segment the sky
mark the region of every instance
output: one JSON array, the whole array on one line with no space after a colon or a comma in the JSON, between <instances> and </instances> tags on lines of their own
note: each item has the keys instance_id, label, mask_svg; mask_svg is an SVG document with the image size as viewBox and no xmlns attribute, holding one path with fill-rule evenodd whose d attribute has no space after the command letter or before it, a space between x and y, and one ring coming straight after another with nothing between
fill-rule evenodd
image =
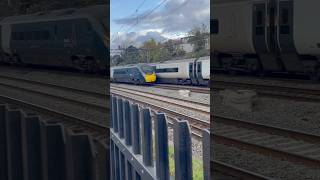
<instances>
[{"instance_id":1,"label":"sky","mask_svg":"<svg viewBox=\"0 0 320 180\"><path fill-rule=\"evenodd\" d=\"M110 22L111 36L111 48L116 48L120 45L131 45L140 46L145 41L151 38L162 42L168 39L177 39L186 36L191 29L196 26L201 26L201 24L205 24L209 26L210 18L210 0L111 0L111 18Z\"/></svg>"}]
</instances>

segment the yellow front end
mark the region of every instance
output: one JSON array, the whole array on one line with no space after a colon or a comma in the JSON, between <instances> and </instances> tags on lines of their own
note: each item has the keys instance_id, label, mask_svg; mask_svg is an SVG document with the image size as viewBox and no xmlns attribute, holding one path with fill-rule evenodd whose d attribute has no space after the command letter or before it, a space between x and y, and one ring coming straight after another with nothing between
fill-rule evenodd
<instances>
[{"instance_id":1,"label":"yellow front end","mask_svg":"<svg viewBox=\"0 0 320 180\"><path fill-rule=\"evenodd\" d=\"M145 77L145 82L148 83L152 83L156 81L156 74L154 73L152 74L146 74Z\"/></svg>"}]
</instances>

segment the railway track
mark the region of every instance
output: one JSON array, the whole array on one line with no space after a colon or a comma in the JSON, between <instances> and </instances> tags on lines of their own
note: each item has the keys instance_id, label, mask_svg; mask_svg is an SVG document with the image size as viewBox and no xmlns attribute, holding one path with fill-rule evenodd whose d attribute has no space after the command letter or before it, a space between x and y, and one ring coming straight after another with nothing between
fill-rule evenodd
<instances>
[{"instance_id":1,"label":"railway track","mask_svg":"<svg viewBox=\"0 0 320 180\"><path fill-rule=\"evenodd\" d=\"M210 117L210 106L208 105L206 106L200 105L197 103L192 104L191 102L186 102L183 100L172 99L158 95L154 94L148 94L140 92L136 92L136 90L124 89L123 87L119 88L117 87L111 86L111 94L119 96L127 99L138 104L142 105L142 106L151 108L153 113L160 112L166 113L170 124L172 125L176 120L185 120L189 121L191 128L193 136L198 139L202 139L202 129L208 129L210 126L210 121L201 119L194 116L191 116L179 111L168 108L166 105L158 105L153 101L159 101L165 104L173 104L178 107L188 109L196 113L200 113L206 116ZM201 109L202 106L205 109Z\"/></svg>"},{"instance_id":2,"label":"railway track","mask_svg":"<svg viewBox=\"0 0 320 180\"><path fill-rule=\"evenodd\" d=\"M292 86L271 85L265 84L252 82L236 81L238 82L233 81L213 79L212 86L213 89L216 90L233 89L240 90L238 89L254 90L260 95L270 97L286 99L302 101L313 102L320 102L320 90L313 89L309 88L296 87Z\"/></svg>"},{"instance_id":3,"label":"railway track","mask_svg":"<svg viewBox=\"0 0 320 180\"><path fill-rule=\"evenodd\" d=\"M46 83L39 81L35 81L31 80L0 75L0 86L14 89L23 91L28 93L32 93L44 96L49 98L53 98L73 104L89 107L101 112L104 112L106 108L108 108L106 103L107 99L106 93L97 92L81 89L60 85L50 83ZM47 91L43 91L43 87Z\"/></svg>"},{"instance_id":4,"label":"railway track","mask_svg":"<svg viewBox=\"0 0 320 180\"><path fill-rule=\"evenodd\" d=\"M64 124L65 126L70 128L74 130L81 131L83 130L91 134L96 138L101 139L107 139L106 135L107 133L106 132L108 128L105 124L93 121L90 121L73 115L58 111L54 109L39 105L24 101L10 97L2 95L0 95L0 100L11 105L13 105L28 111L31 111L40 115L44 115L44 117L48 117L49 116L51 120L47 120L51 122L53 118L55 122L60 122Z\"/></svg>"},{"instance_id":5,"label":"railway track","mask_svg":"<svg viewBox=\"0 0 320 180\"><path fill-rule=\"evenodd\" d=\"M277 127L260 124L252 123L240 120L216 116L214 116L211 126L212 130L211 131L214 138L214 143L215 143L233 146L251 151L257 153L277 158L291 162L303 164L308 167L313 167L320 168L320 136Z\"/></svg>"},{"instance_id":6,"label":"railway track","mask_svg":"<svg viewBox=\"0 0 320 180\"><path fill-rule=\"evenodd\" d=\"M179 85L160 84L154 84L153 86L164 89L175 90L190 90L192 92L208 94L210 94L210 88L206 87L189 86Z\"/></svg>"},{"instance_id":7,"label":"railway track","mask_svg":"<svg viewBox=\"0 0 320 180\"><path fill-rule=\"evenodd\" d=\"M218 180L238 180L242 179L247 180L273 180L273 178L267 177L263 175L250 171L234 166L224 163L220 161L215 161L215 160L210 162L213 170L213 179Z\"/></svg>"},{"instance_id":8,"label":"railway track","mask_svg":"<svg viewBox=\"0 0 320 180\"><path fill-rule=\"evenodd\" d=\"M108 107L106 103L107 98L106 93L102 93L96 92L54 84L46 83L39 81L35 81L31 80L0 75L0 87L10 90L22 92L27 95L37 97L47 101L52 101L70 105L76 109L80 109L84 107L94 112L102 114L106 114ZM35 112L46 115L51 119L58 119L59 123L61 121L65 126L77 129L83 129L99 136L105 136L107 127L105 119L95 121L89 118L88 119L81 115L77 115L76 113L65 113L68 111L63 111L60 109L46 104L40 103L40 104L33 102L24 100L12 96L0 95L0 99L4 102L21 107Z\"/></svg>"}]
</instances>

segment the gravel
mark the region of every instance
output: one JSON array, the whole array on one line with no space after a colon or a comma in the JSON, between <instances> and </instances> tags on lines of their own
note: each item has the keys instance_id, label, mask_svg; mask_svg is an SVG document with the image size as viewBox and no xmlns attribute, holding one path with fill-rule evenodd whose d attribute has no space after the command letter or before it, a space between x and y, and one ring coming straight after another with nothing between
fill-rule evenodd
<instances>
[{"instance_id":1,"label":"gravel","mask_svg":"<svg viewBox=\"0 0 320 180\"><path fill-rule=\"evenodd\" d=\"M214 79L217 80L228 82L241 82L253 84L264 85L278 86L287 87L299 88L316 90L320 90L320 83L315 83L311 81L305 80L284 79L275 79L267 78L267 79L252 77L244 76L234 77L222 75L215 75Z\"/></svg>"},{"instance_id":2,"label":"gravel","mask_svg":"<svg viewBox=\"0 0 320 180\"><path fill-rule=\"evenodd\" d=\"M192 101L196 102L200 102L205 104L210 105L210 94L198 93L194 92L190 92L190 96L188 97L182 96L179 94L179 90L173 90L160 88L156 87L148 86L138 86L123 84L117 84L112 86L123 87L127 88L134 89L141 91L163 95L167 97L180 98L178 99Z\"/></svg>"},{"instance_id":3,"label":"gravel","mask_svg":"<svg viewBox=\"0 0 320 180\"><path fill-rule=\"evenodd\" d=\"M252 111L241 111L238 109L228 106L223 103L223 99L219 92L215 91L212 92L213 114L225 117L240 119L246 121L259 123L283 128L287 128L307 133L311 133L320 135L320 103L310 102L306 102L284 99L280 99L258 96L254 98ZM320 168L314 169L297 163L293 163L243 150L233 147L218 144L215 144L210 158L217 160L246 169L277 179L300 179L311 179L309 180L320 179ZM298 87L314 89L320 89L320 84L305 84L289 82L278 81L268 80L262 81L255 78L249 78L231 77L226 80L229 81L247 81L251 83L286 86L293 87Z\"/></svg>"},{"instance_id":4,"label":"gravel","mask_svg":"<svg viewBox=\"0 0 320 180\"><path fill-rule=\"evenodd\" d=\"M270 157L231 147L225 146L226 145L215 144L213 150L211 153L211 159L219 160L232 165L256 172L257 173L276 179L287 180L316 180L320 179L320 169L306 167L302 165L290 163L291 162L283 161Z\"/></svg>"},{"instance_id":5,"label":"gravel","mask_svg":"<svg viewBox=\"0 0 320 180\"><path fill-rule=\"evenodd\" d=\"M284 128L288 128L304 132L320 135L320 103L307 102L303 102L291 100L277 99L273 98L259 97L259 96L254 100L253 105L253 112L238 111L237 109L230 107L226 107L222 102L222 98L217 92L213 92L213 108L214 114L227 117L240 119L251 122L256 122L275 126Z\"/></svg>"},{"instance_id":6,"label":"gravel","mask_svg":"<svg viewBox=\"0 0 320 180\"><path fill-rule=\"evenodd\" d=\"M36 70L38 69L33 70L28 68L24 69L0 66L0 75L14 77L31 80L36 80L42 82L55 84L75 88L91 91L105 93L107 93L109 89L108 86L108 80L100 77L88 76L79 76L79 74L75 74L71 73L63 72L48 71L48 72L44 71Z\"/></svg>"}]
</instances>

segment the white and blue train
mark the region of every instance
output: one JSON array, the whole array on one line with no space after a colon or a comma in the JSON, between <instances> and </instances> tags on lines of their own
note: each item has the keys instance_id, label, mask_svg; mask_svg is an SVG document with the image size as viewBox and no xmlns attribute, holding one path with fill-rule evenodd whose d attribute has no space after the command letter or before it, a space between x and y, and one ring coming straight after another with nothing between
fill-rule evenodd
<instances>
[{"instance_id":1,"label":"white and blue train","mask_svg":"<svg viewBox=\"0 0 320 180\"><path fill-rule=\"evenodd\" d=\"M208 86L210 79L210 57L193 58L193 59L174 60L157 63L145 64L130 65L114 67L111 67L110 76L112 82L118 82L139 84L152 83L172 84L183 85L187 85Z\"/></svg>"},{"instance_id":2,"label":"white and blue train","mask_svg":"<svg viewBox=\"0 0 320 180\"><path fill-rule=\"evenodd\" d=\"M320 0L310 0L306 1L302 0L215 0L211 2L212 11L211 16L211 44L213 61L212 65L214 70L235 71L245 71L253 73L289 73L309 75L313 79L320 79L320 35L319 12Z\"/></svg>"},{"instance_id":3,"label":"white and blue train","mask_svg":"<svg viewBox=\"0 0 320 180\"><path fill-rule=\"evenodd\" d=\"M182 84L180 85L203 85L201 86L209 85L210 77L210 58L208 55L207 57L179 60L175 60L158 63L149 64L154 67L157 77L157 83Z\"/></svg>"},{"instance_id":4,"label":"white and blue train","mask_svg":"<svg viewBox=\"0 0 320 180\"><path fill-rule=\"evenodd\" d=\"M17 65L26 64L52 66L74 68L84 71L95 72L105 70L109 71L109 34L108 5L98 5L77 9L67 9L44 12L26 15L6 17L0 20L0 62Z\"/></svg>"}]
</instances>

